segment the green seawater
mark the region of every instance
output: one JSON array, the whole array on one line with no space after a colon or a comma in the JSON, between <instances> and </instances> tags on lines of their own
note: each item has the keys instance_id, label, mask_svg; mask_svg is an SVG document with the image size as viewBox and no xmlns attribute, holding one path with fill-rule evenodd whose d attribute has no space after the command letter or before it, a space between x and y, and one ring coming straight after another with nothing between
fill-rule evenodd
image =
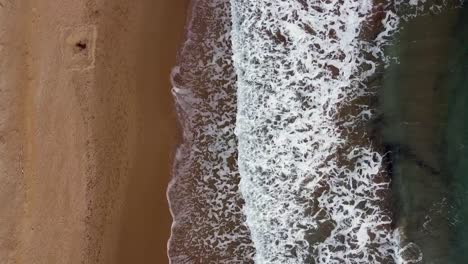
<instances>
[{"instance_id":1,"label":"green seawater","mask_svg":"<svg viewBox=\"0 0 468 264\"><path fill-rule=\"evenodd\" d=\"M423 255L423 260L416 263L441 264L468 264L468 5L457 8L451 8L438 14L419 16L404 24L394 43L388 50L388 54L398 58L399 63L393 63L383 72L383 80L379 96L380 131L391 161L392 186L397 225L401 227L404 243L415 242Z\"/></svg>"}]
</instances>

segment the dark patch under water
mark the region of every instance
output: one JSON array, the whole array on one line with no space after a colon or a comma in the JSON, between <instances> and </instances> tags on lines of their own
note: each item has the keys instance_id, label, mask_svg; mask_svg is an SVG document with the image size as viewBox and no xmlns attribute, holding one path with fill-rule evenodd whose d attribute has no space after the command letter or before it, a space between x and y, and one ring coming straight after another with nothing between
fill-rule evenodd
<instances>
[{"instance_id":1,"label":"dark patch under water","mask_svg":"<svg viewBox=\"0 0 468 264\"><path fill-rule=\"evenodd\" d=\"M393 177L393 190L396 207L397 222L404 232L404 241L416 243L423 254L423 263L440 264L466 263L465 252L468 248L468 229L465 224L468 219L468 144L468 5L463 7L444 11L440 14L420 16L404 24L394 44L388 51L390 55L398 57L400 63L393 63L384 73L383 84L379 97L380 118L378 122L386 149L390 156L388 165Z\"/></svg>"}]
</instances>

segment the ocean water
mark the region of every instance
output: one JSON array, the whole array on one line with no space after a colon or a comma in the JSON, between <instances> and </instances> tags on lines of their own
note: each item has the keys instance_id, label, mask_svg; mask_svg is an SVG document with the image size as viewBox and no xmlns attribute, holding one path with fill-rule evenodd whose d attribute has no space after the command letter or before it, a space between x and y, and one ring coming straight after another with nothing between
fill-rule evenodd
<instances>
[{"instance_id":1,"label":"ocean water","mask_svg":"<svg viewBox=\"0 0 468 264\"><path fill-rule=\"evenodd\" d=\"M390 180L383 166L383 154L366 136L365 124L373 118L373 110L366 101L370 101L373 91L363 83L374 73L383 43L366 41L359 36L367 34L362 27L376 7L372 1L336 1L318 2L314 5L299 1L233 1L233 39L234 61L238 79L238 109L236 130L239 141L239 167L241 176L240 189L246 202L244 209L256 251L255 259L256 263L312 263L367 263L372 262L387 263L396 258L399 250L398 236L391 227L391 214L386 202ZM374 37L383 39L391 28ZM389 11L383 19L393 19ZM393 26L389 23L382 26Z\"/></svg>"},{"instance_id":2,"label":"ocean water","mask_svg":"<svg viewBox=\"0 0 468 264\"><path fill-rule=\"evenodd\" d=\"M394 198L399 215L395 220L404 232L404 240L412 241L417 244L423 256L423 263L465 263L467 244L466 228L467 162L465 145L467 141L466 116L468 109L466 52L468 23L467 6L457 8L446 8L434 13L417 17L406 23L391 49L392 53L399 58L399 63L391 64L385 73L383 85L381 90L382 134L393 159Z\"/></svg>"},{"instance_id":3,"label":"ocean water","mask_svg":"<svg viewBox=\"0 0 468 264\"><path fill-rule=\"evenodd\" d=\"M172 75L173 91L184 138L176 153L172 180L168 190L168 199L174 219L168 252L171 263L462 263L467 231L463 224L468 210L464 202L468 181L465 177L467 133L464 119L467 108L466 81L466 12L460 1L302 0L278 1L264 0L192 0L186 35Z\"/></svg>"},{"instance_id":4,"label":"ocean water","mask_svg":"<svg viewBox=\"0 0 468 264\"><path fill-rule=\"evenodd\" d=\"M173 70L172 75L173 91L183 135L183 143L178 147L174 162L173 177L168 189L168 199L173 217L172 234L168 244L168 255L172 263L251 263L254 251L250 237L250 232L246 226L242 212L243 201L238 190L240 178L237 166L237 140L234 133L236 116L237 101L235 83L236 78L233 67L230 35L231 21L229 2L224 0L196 0L191 3L191 14L187 21L186 38L178 55L178 64Z\"/></svg>"}]
</instances>

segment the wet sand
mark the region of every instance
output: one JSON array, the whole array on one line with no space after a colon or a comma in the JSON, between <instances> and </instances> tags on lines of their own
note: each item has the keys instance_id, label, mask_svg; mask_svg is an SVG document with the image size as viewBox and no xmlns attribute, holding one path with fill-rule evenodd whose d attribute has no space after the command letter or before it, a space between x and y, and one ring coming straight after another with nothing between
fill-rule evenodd
<instances>
[{"instance_id":1,"label":"wet sand","mask_svg":"<svg viewBox=\"0 0 468 264\"><path fill-rule=\"evenodd\" d=\"M171 164L171 153L177 139L177 129L170 91L169 75L182 34L185 12L185 1L154 0L95 0L71 1L38 0L34 1L0 1L0 8L0 124L0 170L0 263L167 263L166 246L170 228L170 217L165 195Z\"/></svg>"},{"instance_id":2,"label":"wet sand","mask_svg":"<svg viewBox=\"0 0 468 264\"><path fill-rule=\"evenodd\" d=\"M145 5L143 16L145 23L141 25L141 38L138 56L138 71L137 80L138 92L137 105L138 137L135 168L130 179L119 244L119 258L117 263L168 263L166 246L170 233L170 229L172 220L167 206L166 191L172 166L172 156L179 137L175 122L176 117L169 76L171 68L175 65L176 54L180 46L180 42L183 38L182 30L185 24L185 12L188 7L188 0L179 0L153 1L149 0ZM162 25L157 28L153 25Z\"/></svg>"}]
</instances>

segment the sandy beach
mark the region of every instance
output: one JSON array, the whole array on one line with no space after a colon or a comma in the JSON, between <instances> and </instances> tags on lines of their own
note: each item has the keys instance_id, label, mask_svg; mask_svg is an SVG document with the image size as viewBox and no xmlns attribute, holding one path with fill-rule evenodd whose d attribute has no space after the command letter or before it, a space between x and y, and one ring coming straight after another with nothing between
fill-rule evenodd
<instances>
[{"instance_id":1,"label":"sandy beach","mask_svg":"<svg viewBox=\"0 0 468 264\"><path fill-rule=\"evenodd\" d=\"M166 244L170 230L170 218L165 192L170 173L172 152L178 139L177 126L170 89L169 72L175 62L176 54L183 31L187 1L116 0L72 1L37 0L33 1L0 1L0 8L0 137L0 255L0 263L167 263Z\"/></svg>"}]
</instances>

